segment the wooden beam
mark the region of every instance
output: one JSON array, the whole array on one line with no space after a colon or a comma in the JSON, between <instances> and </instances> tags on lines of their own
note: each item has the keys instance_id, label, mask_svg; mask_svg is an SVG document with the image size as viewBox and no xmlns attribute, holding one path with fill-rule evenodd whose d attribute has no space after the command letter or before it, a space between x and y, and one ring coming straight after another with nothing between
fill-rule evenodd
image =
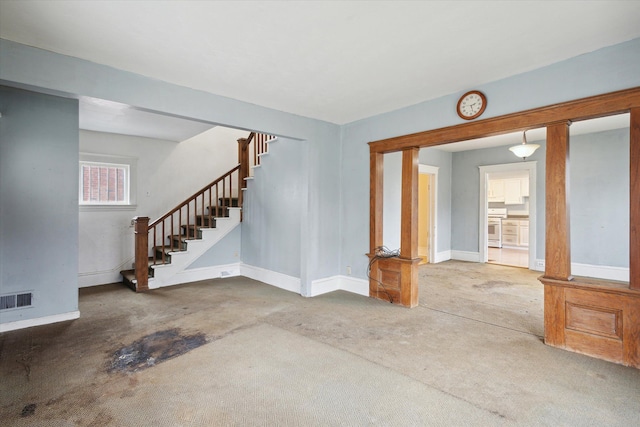
<instances>
[{"instance_id":1,"label":"wooden beam","mask_svg":"<svg viewBox=\"0 0 640 427\"><path fill-rule=\"evenodd\" d=\"M370 246L369 253L374 254L377 247L382 246L383 242L383 193L384 175L383 171L384 167L384 157L382 153L370 153Z\"/></svg>"},{"instance_id":2,"label":"wooden beam","mask_svg":"<svg viewBox=\"0 0 640 427\"><path fill-rule=\"evenodd\" d=\"M629 265L630 271L630 289L640 290L640 108L633 108L630 112L630 216L630 234L629 251L630 261Z\"/></svg>"},{"instance_id":3,"label":"wooden beam","mask_svg":"<svg viewBox=\"0 0 640 427\"><path fill-rule=\"evenodd\" d=\"M406 148L417 147L428 147L507 133L542 127L550 123L562 121L579 121L627 112L632 108L640 108L640 87L634 88L557 104L549 106L518 112L498 117L461 124L377 141L370 143L370 151L383 153L400 151Z\"/></svg>"},{"instance_id":4,"label":"wooden beam","mask_svg":"<svg viewBox=\"0 0 640 427\"><path fill-rule=\"evenodd\" d=\"M569 205L569 122L553 123L547 127L546 156L546 209L545 272L544 277L560 280L571 280L570 232Z\"/></svg>"},{"instance_id":5,"label":"wooden beam","mask_svg":"<svg viewBox=\"0 0 640 427\"><path fill-rule=\"evenodd\" d=\"M414 259L418 257L418 189L419 167L419 149L416 147L403 150L402 157L402 182L401 205L401 238L400 257L406 259Z\"/></svg>"}]
</instances>

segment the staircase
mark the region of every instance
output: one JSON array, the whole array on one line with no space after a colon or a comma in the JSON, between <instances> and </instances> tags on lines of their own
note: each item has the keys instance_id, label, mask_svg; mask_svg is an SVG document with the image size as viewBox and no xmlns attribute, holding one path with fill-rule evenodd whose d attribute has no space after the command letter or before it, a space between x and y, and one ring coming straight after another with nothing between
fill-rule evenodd
<instances>
[{"instance_id":1,"label":"staircase","mask_svg":"<svg viewBox=\"0 0 640 427\"><path fill-rule=\"evenodd\" d=\"M148 257L148 288L152 289L181 283L179 274L209 249L217 243L240 223L240 210L237 197L218 199L218 204L205 208L204 214L196 215L194 223L180 225L178 234L167 235L166 243L152 246L152 255ZM121 271L123 283L133 290L138 291L135 269Z\"/></svg>"},{"instance_id":2,"label":"staircase","mask_svg":"<svg viewBox=\"0 0 640 427\"><path fill-rule=\"evenodd\" d=\"M239 139L239 164L235 167L200 190L158 219L150 223L148 217L134 217L135 241L135 258L134 269L121 271L124 284L136 292L183 283L179 274L241 223L242 194L252 169L260 165L260 157L267 153L269 141L276 139L272 136L252 132L249 137Z\"/></svg>"}]
</instances>

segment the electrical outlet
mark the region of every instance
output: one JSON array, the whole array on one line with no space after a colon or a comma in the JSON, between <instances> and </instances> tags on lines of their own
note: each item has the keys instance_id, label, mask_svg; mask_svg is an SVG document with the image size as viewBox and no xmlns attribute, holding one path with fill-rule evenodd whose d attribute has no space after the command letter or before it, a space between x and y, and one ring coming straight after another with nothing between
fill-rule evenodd
<instances>
[{"instance_id":1,"label":"electrical outlet","mask_svg":"<svg viewBox=\"0 0 640 427\"><path fill-rule=\"evenodd\" d=\"M351 266L347 266L346 269L346 273L347 275L351 275Z\"/></svg>"},{"instance_id":2,"label":"electrical outlet","mask_svg":"<svg viewBox=\"0 0 640 427\"><path fill-rule=\"evenodd\" d=\"M537 260L535 266L536 264L536 268L543 269L544 269L545 265L545 261L543 260Z\"/></svg>"}]
</instances>

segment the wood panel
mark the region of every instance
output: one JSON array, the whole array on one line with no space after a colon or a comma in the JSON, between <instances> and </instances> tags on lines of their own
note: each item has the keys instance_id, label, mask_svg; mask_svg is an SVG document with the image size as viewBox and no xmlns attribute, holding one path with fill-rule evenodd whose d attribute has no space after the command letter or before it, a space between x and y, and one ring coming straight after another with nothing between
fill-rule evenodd
<instances>
[{"instance_id":1,"label":"wood panel","mask_svg":"<svg viewBox=\"0 0 640 427\"><path fill-rule=\"evenodd\" d=\"M634 108L631 110L630 127L630 234L629 251L630 261L629 265L630 269L630 288L640 290L640 108Z\"/></svg>"},{"instance_id":2,"label":"wood panel","mask_svg":"<svg viewBox=\"0 0 640 427\"><path fill-rule=\"evenodd\" d=\"M565 312L563 308L565 299L564 294L565 289L563 287L549 286L545 284L544 289L544 338L545 344L558 347L564 347Z\"/></svg>"},{"instance_id":3,"label":"wood panel","mask_svg":"<svg viewBox=\"0 0 640 427\"><path fill-rule=\"evenodd\" d=\"M622 340L622 310L588 306L567 302L565 306L565 318L566 328L580 332L598 335L608 338Z\"/></svg>"},{"instance_id":4,"label":"wood panel","mask_svg":"<svg viewBox=\"0 0 640 427\"><path fill-rule=\"evenodd\" d=\"M550 123L561 121L577 121L628 112L632 108L640 108L640 87L634 88L552 105L473 122L466 123L377 141L370 143L370 151L383 153L397 151L412 147L427 147L474 139L480 137L490 136L536 128L543 127Z\"/></svg>"},{"instance_id":5,"label":"wood panel","mask_svg":"<svg viewBox=\"0 0 640 427\"><path fill-rule=\"evenodd\" d=\"M569 282L544 278L540 279L545 286L545 340L546 344L633 367L640 368L640 292L621 286L613 286L603 282L597 283L593 281L584 284L581 278Z\"/></svg>"},{"instance_id":6,"label":"wood panel","mask_svg":"<svg viewBox=\"0 0 640 427\"><path fill-rule=\"evenodd\" d=\"M384 157L382 153L370 153L370 244L369 253L374 254L377 247L382 246L383 242L383 192L384 176L383 172L384 164Z\"/></svg>"},{"instance_id":7,"label":"wood panel","mask_svg":"<svg viewBox=\"0 0 640 427\"><path fill-rule=\"evenodd\" d=\"M401 204L401 238L400 257L407 259L414 259L418 257L418 206L419 148L411 148L403 150L402 157L402 181Z\"/></svg>"},{"instance_id":8,"label":"wood panel","mask_svg":"<svg viewBox=\"0 0 640 427\"><path fill-rule=\"evenodd\" d=\"M563 280L570 280L571 275L569 204L569 122L562 122L549 125L547 129L546 158L546 204L545 277Z\"/></svg>"}]
</instances>

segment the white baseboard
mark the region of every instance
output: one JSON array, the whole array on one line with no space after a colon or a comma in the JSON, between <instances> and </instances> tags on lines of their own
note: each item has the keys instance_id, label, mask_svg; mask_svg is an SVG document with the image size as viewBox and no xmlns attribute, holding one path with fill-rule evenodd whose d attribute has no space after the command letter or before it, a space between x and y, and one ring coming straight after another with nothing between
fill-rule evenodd
<instances>
[{"instance_id":1,"label":"white baseboard","mask_svg":"<svg viewBox=\"0 0 640 427\"><path fill-rule=\"evenodd\" d=\"M122 280L120 273L121 269L117 271L113 271L92 273L83 273L79 274L78 279L78 288L82 288L102 285L110 283L114 283L119 282Z\"/></svg>"},{"instance_id":2,"label":"white baseboard","mask_svg":"<svg viewBox=\"0 0 640 427\"><path fill-rule=\"evenodd\" d=\"M312 297L326 293L332 292L338 290L342 290L364 296L369 296L369 283L367 280L355 278L350 276L338 275L312 281L310 297Z\"/></svg>"},{"instance_id":3,"label":"white baseboard","mask_svg":"<svg viewBox=\"0 0 640 427\"><path fill-rule=\"evenodd\" d=\"M460 251L456 250L452 250L451 253L451 259L462 261L476 262L480 262L480 253L478 252Z\"/></svg>"},{"instance_id":4,"label":"white baseboard","mask_svg":"<svg viewBox=\"0 0 640 427\"><path fill-rule=\"evenodd\" d=\"M438 263L450 260L451 258L451 250L447 250L447 251L438 252L436 253L434 258L433 263Z\"/></svg>"},{"instance_id":5,"label":"white baseboard","mask_svg":"<svg viewBox=\"0 0 640 427\"><path fill-rule=\"evenodd\" d=\"M253 266L242 263L240 265L240 275L286 290L300 294L301 294L301 283L300 278L295 277Z\"/></svg>"},{"instance_id":6,"label":"white baseboard","mask_svg":"<svg viewBox=\"0 0 640 427\"><path fill-rule=\"evenodd\" d=\"M78 287L80 288L103 285L106 284L120 282L122 278L119 271L133 269L134 258L130 258L113 269L93 272L78 273Z\"/></svg>"},{"instance_id":7,"label":"white baseboard","mask_svg":"<svg viewBox=\"0 0 640 427\"><path fill-rule=\"evenodd\" d=\"M240 276L240 262L230 264L214 266L209 266L200 268L188 269L182 271L176 274L177 281L180 283L184 283L220 278Z\"/></svg>"},{"instance_id":8,"label":"white baseboard","mask_svg":"<svg viewBox=\"0 0 640 427\"><path fill-rule=\"evenodd\" d=\"M369 281L364 279L360 279L349 276L340 276L340 289L346 291L365 296L369 296Z\"/></svg>"},{"instance_id":9,"label":"white baseboard","mask_svg":"<svg viewBox=\"0 0 640 427\"><path fill-rule=\"evenodd\" d=\"M10 322L0 324L0 333L37 326L78 319L80 316L80 311L71 312L48 316L40 317L36 318Z\"/></svg>"},{"instance_id":10,"label":"white baseboard","mask_svg":"<svg viewBox=\"0 0 640 427\"><path fill-rule=\"evenodd\" d=\"M629 268L608 266L594 265L575 263L571 263L571 269L572 275L590 277L618 281L629 281Z\"/></svg>"},{"instance_id":11,"label":"white baseboard","mask_svg":"<svg viewBox=\"0 0 640 427\"><path fill-rule=\"evenodd\" d=\"M331 292L335 291L340 290L341 280L339 275L326 278L314 280L311 285L311 290L309 296L312 297Z\"/></svg>"}]
</instances>

